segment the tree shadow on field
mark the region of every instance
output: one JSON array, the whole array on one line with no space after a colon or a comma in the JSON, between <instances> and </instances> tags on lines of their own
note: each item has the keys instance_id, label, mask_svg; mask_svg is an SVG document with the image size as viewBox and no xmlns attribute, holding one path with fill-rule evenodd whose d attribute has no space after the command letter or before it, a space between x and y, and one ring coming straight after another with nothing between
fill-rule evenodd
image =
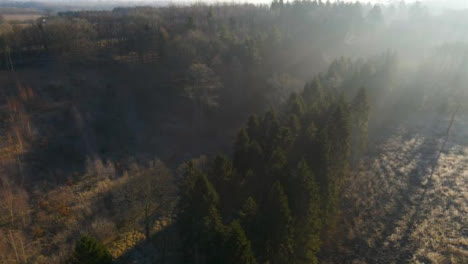
<instances>
[{"instance_id":1,"label":"tree shadow on field","mask_svg":"<svg viewBox=\"0 0 468 264\"><path fill-rule=\"evenodd\" d=\"M147 264L145 263L165 264L180 263L180 242L178 231L175 224L170 224L154 234L147 240L142 240L115 260L116 264L138 263Z\"/></svg>"},{"instance_id":2,"label":"tree shadow on field","mask_svg":"<svg viewBox=\"0 0 468 264\"><path fill-rule=\"evenodd\" d=\"M333 261L335 263L353 263L356 259L365 263L406 263L408 251L403 251L405 243L398 241L398 243L393 245L387 245L387 240L395 231L399 226L400 220L405 218L413 208L412 200L410 195L416 193L421 186L424 179L422 172L432 163L427 161L433 159L437 146L423 139L423 142L415 146L405 153L403 152L405 165L412 162L416 162L415 168L407 173L402 173L396 172L395 179L385 179L385 174L383 184L394 188L394 192L390 195L386 192L382 192L376 198L379 202L374 205L371 211L377 210L377 214L370 212L367 216L366 222L384 223L383 230L379 231L370 229L371 235L363 237L358 236L352 239L346 241L343 245L347 252L347 259L339 258L339 253ZM395 203L391 210L385 212L380 207L390 203ZM402 187L396 187L392 186L399 177L404 183ZM370 244L366 241L366 237L375 243ZM381 172L385 173L385 165L382 165ZM379 228L378 226L371 223L369 227ZM381 185L376 188L386 188ZM409 233L411 229L403 231Z\"/></svg>"},{"instance_id":3,"label":"tree shadow on field","mask_svg":"<svg viewBox=\"0 0 468 264\"><path fill-rule=\"evenodd\" d=\"M426 194L430 186L432 186L432 177L438 164L442 151L445 147L445 141L440 149L439 144L434 144L429 140L425 139L413 153L411 160L417 159L417 163L414 169L407 175L407 188L402 189L399 193L403 194L404 199L400 200L395 210L388 217L391 223L385 229L367 259L368 263L378 260L379 263L409 263L417 249L417 245L411 243L410 237L418 222L427 214L427 210L423 207L423 203L426 198ZM400 239L391 245L385 246L388 237L395 233L396 228L399 227L400 220L404 219L410 214L409 220L405 220L406 224ZM429 175L425 176L425 172L429 170ZM420 153L421 157L417 157Z\"/></svg>"}]
</instances>

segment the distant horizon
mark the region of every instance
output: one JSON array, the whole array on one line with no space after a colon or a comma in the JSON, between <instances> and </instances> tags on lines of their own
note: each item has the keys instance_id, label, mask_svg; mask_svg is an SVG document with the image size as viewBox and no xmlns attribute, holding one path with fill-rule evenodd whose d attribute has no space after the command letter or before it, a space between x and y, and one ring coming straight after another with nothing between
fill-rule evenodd
<instances>
[{"instance_id":1,"label":"distant horizon","mask_svg":"<svg viewBox=\"0 0 468 264\"><path fill-rule=\"evenodd\" d=\"M269 3L273 1L269 0L243 0L239 1L233 0L222 1L216 0L208 0L204 1L196 0L0 0L0 3L25 2L53 3L93 3L97 2L108 3L114 3L118 2L129 3L146 3L169 2L192 2L227 3L231 2L236 3ZM468 8L468 1L462 0L447 0L443 1L437 0L366 0L330 0L331 3L340 2L360 2L364 4L370 3L373 4L398 4L404 1L406 4L410 4L419 2L425 4L435 4L440 5L451 4L449 5L455 4L464 6ZM292 2L295 0L285 1L286 2ZM327 0L322 0L323 3L327 2Z\"/></svg>"},{"instance_id":2,"label":"distant horizon","mask_svg":"<svg viewBox=\"0 0 468 264\"><path fill-rule=\"evenodd\" d=\"M198 0L0 0L0 7L23 7L22 4L31 3L43 4L44 5L55 5L63 11L68 9L71 10L82 10L92 8L105 10L121 6L121 7L144 6L144 5L153 6L178 5L190 5L195 3L218 4L242 4L247 3L263 5L269 5L273 0L204 0ZM372 0L365 1L355 0L330 0L331 3L342 2L359 2L363 4L397 5L403 2L406 4L420 3L425 6L430 10L436 12L448 9L456 9L461 10L468 9L468 1L462 0L446 0L442 1L438 0ZM285 2L292 2L295 0L285 0ZM328 0L321 0L325 3ZM22 6L15 6L18 4Z\"/></svg>"}]
</instances>

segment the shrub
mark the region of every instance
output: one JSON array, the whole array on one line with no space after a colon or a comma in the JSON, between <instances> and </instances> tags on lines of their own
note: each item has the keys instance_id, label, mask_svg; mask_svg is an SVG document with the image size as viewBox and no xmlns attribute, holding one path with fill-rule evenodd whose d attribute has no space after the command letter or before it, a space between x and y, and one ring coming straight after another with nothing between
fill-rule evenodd
<instances>
[{"instance_id":1,"label":"shrub","mask_svg":"<svg viewBox=\"0 0 468 264\"><path fill-rule=\"evenodd\" d=\"M70 259L69 263L74 264L112 264L112 258L105 246L93 238L88 236L83 236L77 243Z\"/></svg>"}]
</instances>

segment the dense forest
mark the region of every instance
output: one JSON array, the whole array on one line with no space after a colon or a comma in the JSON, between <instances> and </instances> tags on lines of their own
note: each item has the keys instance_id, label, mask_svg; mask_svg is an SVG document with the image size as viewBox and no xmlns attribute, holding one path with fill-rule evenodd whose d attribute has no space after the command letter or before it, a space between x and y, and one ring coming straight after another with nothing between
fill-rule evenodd
<instances>
[{"instance_id":1,"label":"dense forest","mask_svg":"<svg viewBox=\"0 0 468 264\"><path fill-rule=\"evenodd\" d=\"M340 2L275 0L269 5L239 4L207 4L122 7L106 10L42 12L40 18L14 23L3 18L0 23L0 263L423 263L466 263L468 259L468 201L467 188L468 151L465 89L468 82L468 18L466 10L445 10L434 13L420 3L379 5Z\"/></svg>"}]
</instances>

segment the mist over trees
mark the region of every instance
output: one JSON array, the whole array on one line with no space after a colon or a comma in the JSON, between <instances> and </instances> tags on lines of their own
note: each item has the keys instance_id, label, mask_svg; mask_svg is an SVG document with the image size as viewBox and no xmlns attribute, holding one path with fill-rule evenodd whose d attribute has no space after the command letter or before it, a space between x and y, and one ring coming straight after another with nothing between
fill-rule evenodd
<instances>
[{"instance_id":1,"label":"mist over trees","mask_svg":"<svg viewBox=\"0 0 468 264\"><path fill-rule=\"evenodd\" d=\"M468 79L468 18L466 9L432 13L422 4L373 5L356 2L302 1L274 1L268 5L240 4L194 4L189 6L117 7L112 10L66 11L42 17L31 23L16 24L3 20L0 26L0 213L0 263L329 263L333 260L353 262L348 244L357 245L370 264L380 242L366 241L365 233L344 235L347 226L360 226L361 216L372 211L379 220L386 215L372 207L370 199L379 193L379 185L362 198L354 185L366 180L364 189L385 174L389 166L383 162L374 178L359 174L371 158L381 157L378 148L394 135L406 140L418 133L401 132L398 126L414 115L437 117L442 124L445 116L466 113L465 92ZM447 258L463 261L459 253L444 253ZM408 182L426 186L411 178ZM383 219L376 228L384 226Z\"/></svg>"}]
</instances>

